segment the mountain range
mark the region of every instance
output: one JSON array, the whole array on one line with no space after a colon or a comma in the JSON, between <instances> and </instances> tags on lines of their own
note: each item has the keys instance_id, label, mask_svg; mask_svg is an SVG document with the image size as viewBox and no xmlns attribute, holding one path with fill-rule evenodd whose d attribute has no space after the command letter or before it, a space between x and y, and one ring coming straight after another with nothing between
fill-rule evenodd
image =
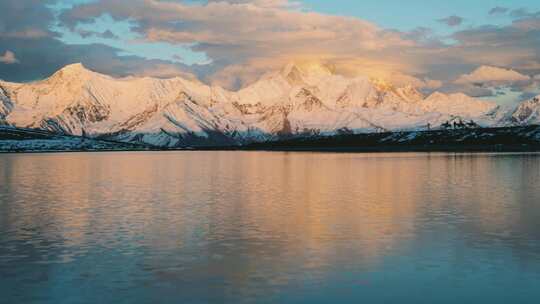
<instances>
[{"instance_id":1,"label":"mountain range","mask_svg":"<svg viewBox=\"0 0 540 304\"><path fill-rule=\"evenodd\" d=\"M73 135L132 143L141 143L168 148L198 146L236 145L294 136L350 134L390 131L405 131L441 128L446 122L465 121L483 127L531 125L540 123L540 104L539 97L526 101L513 108L505 108L493 103L473 98L461 93L447 94L436 92L426 96L412 86L396 87L382 80L365 77L347 77L333 73L331 69L321 63L301 64L290 63L279 71L264 75L260 80L238 91L230 91L218 86L209 86L197 80L182 78L161 79L145 77L115 78L88 70L81 64L68 65L44 80L27 83L13 83L0 81L0 125L46 130L60 134Z\"/></svg>"}]
</instances>

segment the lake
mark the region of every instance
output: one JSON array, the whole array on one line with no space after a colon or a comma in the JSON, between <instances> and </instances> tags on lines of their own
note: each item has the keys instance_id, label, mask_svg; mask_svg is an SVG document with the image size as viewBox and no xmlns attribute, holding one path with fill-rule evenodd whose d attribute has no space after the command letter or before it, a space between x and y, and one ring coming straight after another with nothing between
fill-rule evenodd
<instances>
[{"instance_id":1,"label":"lake","mask_svg":"<svg viewBox=\"0 0 540 304\"><path fill-rule=\"evenodd\" d=\"M213 152L119 152L111 153L0 154L0 303L416 303L538 303L540 294L540 154L349 154L327 153Z\"/></svg>"}]
</instances>

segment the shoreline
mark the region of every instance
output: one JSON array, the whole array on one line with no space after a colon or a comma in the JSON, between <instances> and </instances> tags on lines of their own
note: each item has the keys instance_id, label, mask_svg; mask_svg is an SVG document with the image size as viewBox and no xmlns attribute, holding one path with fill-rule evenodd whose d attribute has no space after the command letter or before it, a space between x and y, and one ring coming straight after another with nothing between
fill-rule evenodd
<instances>
[{"instance_id":1,"label":"shoreline","mask_svg":"<svg viewBox=\"0 0 540 304\"><path fill-rule=\"evenodd\" d=\"M0 150L0 154L40 154L69 153L105 153L116 152L120 153L133 152L290 152L337 153L357 153L361 154L368 153L375 153L379 154L386 153L457 153L461 154L494 153L540 153L540 145L536 146L509 146L505 147L495 146L469 146L465 147L457 146L453 147L449 146L430 147L422 146L410 146L396 147L392 146L382 147L294 147L264 147L259 148L241 147L208 147L186 148L162 149L88 149L54 150Z\"/></svg>"},{"instance_id":2,"label":"shoreline","mask_svg":"<svg viewBox=\"0 0 540 304\"><path fill-rule=\"evenodd\" d=\"M0 154L15 153L53 153L114 152L167 152L178 151L182 152L203 151L255 151L278 152L318 152L341 153L409 153L413 152L426 153L438 152L451 153L480 153L485 152L508 153L540 152L540 125L492 128L458 129L422 131L402 131L378 133L345 134L329 136L292 136L279 138L271 141L249 143L242 145L211 145L165 148L137 142L128 143L109 140L57 134L47 131L31 129L5 129L0 131Z\"/></svg>"}]
</instances>

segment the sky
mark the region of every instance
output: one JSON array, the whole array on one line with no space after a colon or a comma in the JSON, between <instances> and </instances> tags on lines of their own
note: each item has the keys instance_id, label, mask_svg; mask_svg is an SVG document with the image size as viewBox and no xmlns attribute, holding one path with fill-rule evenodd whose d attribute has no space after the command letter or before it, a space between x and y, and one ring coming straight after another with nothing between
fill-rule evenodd
<instances>
[{"instance_id":1,"label":"sky","mask_svg":"<svg viewBox=\"0 0 540 304\"><path fill-rule=\"evenodd\" d=\"M368 1L362 0L337 0L333 1L323 0L304 0L303 3L308 7L325 13L356 17L368 20L387 28L394 28L402 30L411 30L420 26L430 26L444 31L445 29L437 20L453 15L459 16L466 19L464 23L468 25L501 24L509 23L506 18L494 18L488 13L492 8L501 7L515 9L525 8L532 10L540 10L540 2L533 0L501 0L497 1L487 0L456 0L446 1L436 0L432 1L420 0L409 0L405 1L395 0Z\"/></svg>"},{"instance_id":2,"label":"sky","mask_svg":"<svg viewBox=\"0 0 540 304\"><path fill-rule=\"evenodd\" d=\"M526 0L499 1L481 0L426 1L416 0L332 0L212 0L208 1L186 0L0 0L0 78L9 81L31 81L45 78L66 64L81 62L90 69L115 76L192 77L207 83L237 89L250 84L269 71L276 70L292 61L315 61L329 65L338 73L351 77L365 75L390 81L397 86L409 84L425 91L464 92L472 96L506 102L513 102L540 94L540 1Z\"/></svg>"}]
</instances>

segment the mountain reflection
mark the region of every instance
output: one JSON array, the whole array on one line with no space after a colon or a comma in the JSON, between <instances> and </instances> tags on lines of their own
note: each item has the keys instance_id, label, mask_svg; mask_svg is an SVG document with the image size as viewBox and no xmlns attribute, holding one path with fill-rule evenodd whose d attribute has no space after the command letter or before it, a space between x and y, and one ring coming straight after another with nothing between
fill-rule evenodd
<instances>
[{"instance_id":1,"label":"mountain reflection","mask_svg":"<svg viewBox=\"0 0 540 304\"><path fill-rule=\"evenodd\" d=\"M373 276L395 261L403 258L419 269L426 269L433 260L461 269L474 266L475 259L497 258L539 274L540 236L537 221L540 216L540 158L536 155L386 154L247 153L211 152L165 153L131 153L8 155L0 157L0 270L11 275L0 282L19 284L20 288L0 289L24 299L31 297L55 299L57 285L98 284L106 290L151 300L166 296L192 301L256 298L264 293L268 297L279 296L286 288L338 288L358 285L368 273ZM442 253L448 260L441 262Z\"/></svg>"}]
</instances>

